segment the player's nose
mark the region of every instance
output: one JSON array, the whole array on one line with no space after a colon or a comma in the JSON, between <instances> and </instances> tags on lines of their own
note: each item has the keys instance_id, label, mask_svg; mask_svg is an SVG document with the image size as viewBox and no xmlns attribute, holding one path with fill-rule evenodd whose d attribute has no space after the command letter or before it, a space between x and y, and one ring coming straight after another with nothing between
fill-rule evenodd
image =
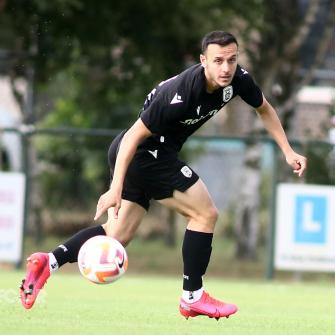
<instances>
[{"instance_id":1,"label":"player's nose","mask_svg":"<svg viewBox=\"0 0 335 335\"><path fill-rule=\"evenodd\" d=\"M224 73L229 73L230 69L229 64L227 62L223 62L221 66L221 71Z\"/></svg>"}]
</instances>

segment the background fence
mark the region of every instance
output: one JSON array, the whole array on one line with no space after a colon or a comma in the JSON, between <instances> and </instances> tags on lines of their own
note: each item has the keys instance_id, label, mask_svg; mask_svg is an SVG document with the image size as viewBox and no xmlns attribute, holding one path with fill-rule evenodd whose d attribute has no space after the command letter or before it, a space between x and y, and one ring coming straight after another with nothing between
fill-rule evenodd
<instances>
[{"instance_id":1,"label":"background fence","mask_svg":"<svg viewBox=\"0 0 335 335\"><path fill-rule=\"evenodd\" d=\"M109 188L109 170L107 162L107 152L110 142L118 134L119 130L58 128L52 129L37 129L30 127L24 127L20 129L1 129L2 149L1 170L10 170L11 156L15 157L20 156L19 165L27 177L26 200L25 236L28 240L24 253L37 249L52 236L58 244L65 238L82 228L93 224L93 218L97 201L100 195ZM266 138L234 137L199 137L195 136L187 144L180 155L201 177L207 186L220 213L215 236L219 245L218 256L225 254L223 259L219 260L213 271L218 271L234 259L237 264L248 264L259 275L265 274L272 278L273 231L275 192L277 181L294 181L292 173L285 163L274 142ZM176 214L159 206L153 201L150 209L139 229L134 243L136 251L151 243L160 243L159 248L177 249L174 253L178 253L185 226L183 218ZM294 143L298 151L312 157L308 173L305 177L305 182L312 183L329 184L333 182L331 159L323 159L332 156L332 146L324 142ZM10 152L4 136L11 134L11 144L16 140L20 145L15 147L16 152ZM143 265L143 270L152 267L150 260Z\"/></svg>"}]
</instances>

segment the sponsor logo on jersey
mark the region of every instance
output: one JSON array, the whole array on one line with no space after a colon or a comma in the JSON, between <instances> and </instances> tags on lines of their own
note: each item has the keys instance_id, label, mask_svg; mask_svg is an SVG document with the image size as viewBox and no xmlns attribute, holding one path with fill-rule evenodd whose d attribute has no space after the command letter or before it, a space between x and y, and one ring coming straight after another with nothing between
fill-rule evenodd
<instances>
[{"instance_id":1,"label":"sponsor logo on jersey","mask_svg":"<svg viewBox=\"0 0 335 335\"><path fill-rule=\"evenodd\" d=\"M226 87L223 90L223 100L225 103L229 101L233 96L233 87L230 85Z\"/></svg>"},{"instance_id":2,"label":"sponsor logo on jersey","mask_svg":"<svg viewBox=\"0 0 335 335\"><path fill-rule=\"evenodd\" d=\"M170 104L175 104L182 103L183 101L180 95L179 96L177 92L171 101Z\"/></svg>"},{"instance_id":3,"label":"sponsor logo on jersey","mask_svg":"<svg viewBox=\"0 0 335 335\"><path fill-rule=\"evenodd\" d=\"M220 109L215 109L211 111L205 115L201 115L199 118L193 119L187 119L183 121L180 121L180 123L188 125L192 125L204 119L205 118L210 117L216 114L219 110Z\"/></svg>"},{"instance_id":4,"label":"sponsor logo on jersey","mask_svg":"<svg viewBox=\"0 0 335 335\"><path fill-rule=\"evenodd\" d=\"M189 178L191 178L192 174L192 170L187 166L183 166L181 169L182 174L186 177Z\"/></svg>"},{"instance_id":5,"label":"sponsor logo on jersey","mask_svg":"<svg viewBox=\"0 0 335 335\"><path fill-rule=\"evenodd\" d=\"M152 151L150 150L147 151L152 155L153 155L153 156L156 160L158 156L158 150L157 149Z\"/></svg>"}]
</instances>

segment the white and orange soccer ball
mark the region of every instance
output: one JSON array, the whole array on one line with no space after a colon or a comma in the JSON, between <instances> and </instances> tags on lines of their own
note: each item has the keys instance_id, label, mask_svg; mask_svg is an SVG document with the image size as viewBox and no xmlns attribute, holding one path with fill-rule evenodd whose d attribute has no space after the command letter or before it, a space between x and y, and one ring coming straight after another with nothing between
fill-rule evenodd
<instances>
[{"instance_id":1,"label":"white and orange soccer ball","mask_svg":"<svg viewBox=\"0 0 335 335\"><path fill-rule=\"evenodd\" d=\"M85 242L80 249L78 256L78 266L81 274L91 282L99 284L107 284L113 282L122 276L128 268L128 259L126 251L122 245L114 238L106 236L95 236Z\"/></svg>"}]
</instances>

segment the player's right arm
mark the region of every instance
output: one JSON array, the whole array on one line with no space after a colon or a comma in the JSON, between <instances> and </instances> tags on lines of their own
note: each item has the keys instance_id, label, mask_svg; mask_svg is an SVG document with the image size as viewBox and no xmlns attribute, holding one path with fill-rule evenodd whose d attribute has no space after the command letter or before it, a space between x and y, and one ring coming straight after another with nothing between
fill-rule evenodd
<instances>
[{"instance_id":1,"label":"player's right arm","mask_svg":"<svg viewBox=\"0 0 335 335\"><path fill-rule=\"evenodd\" d=\"M146 138L152 135L151 131L146 127L140 117L130 129L126 132L121 141L115 165L112 183L110 189L100 197L97 206L97 208L94 220L96 220L110 208L114 207L114 216L117 220L119 210L121 206L121 202L123 185L126 172L139 144Z\"/></svg>"},{"instance_id":2,"label":"player's right arm","mask_svg":"<svg viewBox=\"0 0 335 335\"><path fill-rule=\"evenodd\" d=\"M120 144L118 155L116 160L112 183L110 189L99 198L96 214L93 220L96 220L112 206L114 209L114 217L118 218L118 212L121 206L121 202L123 185L126 173L130 162L134 156L138 145L146 138L154 134L163 133L165 129L171 125L178 116L184 109L184 105L187 97L183 94L183 103L171 104L174 95L181 92L178 81L173 81L179 76L176 76L160 84L160 89L152 91L147 98L142 111L138 120L134 124L125 134Z\"/></svg>"}]
</instances>

